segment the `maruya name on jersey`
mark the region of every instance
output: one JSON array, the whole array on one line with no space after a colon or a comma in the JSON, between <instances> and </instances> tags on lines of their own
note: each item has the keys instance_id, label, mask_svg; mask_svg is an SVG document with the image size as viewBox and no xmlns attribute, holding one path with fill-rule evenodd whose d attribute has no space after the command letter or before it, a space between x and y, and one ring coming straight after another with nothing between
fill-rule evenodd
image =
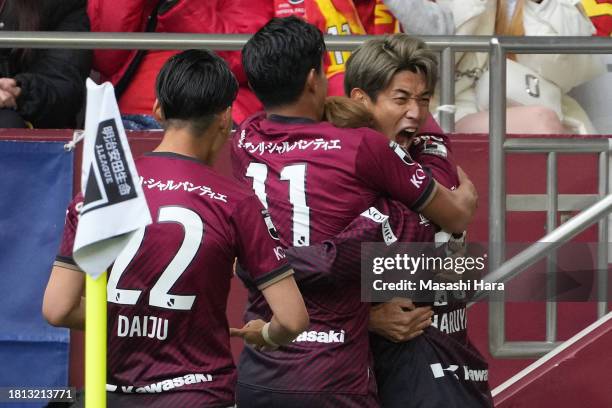
<instances>
[{"instance_id":1,"label":"maruya name on jersey","mask_svg":"<svg viewBox=\"0 0 612 408\"><path fill-rule=\"evenodd\" d=\"M107 391L113 392L132 393L158 393L165 392L187 385L209 382L213 380L212 375L208 374L194 373L192 374L187 374L183 376L164 380L141 387L136 387L132 385L118 387L117 385L107 384L106 387Z\"/></svg>"},{"instance_id":2,"label":"maruya name on jersey","mask_svg":"<svg viewBox=\"0 0 612 408\"><path fill-rule=\"evenodd\" d=\"M305 342L328 343L344 343L345 339L345 331L343 330L335 331L337 330L331 330L327 331L320 332L316 331L306 331L300 334L293 342Z\"/></svg>"},{"instance_id":3,"label":"maruya name on jersey","mask_svg":"<svg viewBox=\"0 0 612 408\"><path fill-rule=\"evenodd\" d=\"M439 314L434 314L432 317L432 326L436 327L442 332L448 334L454 333L466 330L467 326L467 316L465 307L448 312Z\"/></svg>"}]
</instances>

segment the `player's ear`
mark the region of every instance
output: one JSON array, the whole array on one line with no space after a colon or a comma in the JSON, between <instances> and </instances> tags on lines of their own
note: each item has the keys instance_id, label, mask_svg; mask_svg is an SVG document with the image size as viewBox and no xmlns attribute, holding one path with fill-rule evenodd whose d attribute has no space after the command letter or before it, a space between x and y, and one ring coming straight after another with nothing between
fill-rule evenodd
<instances>
[{"instance_id":1,"label":"player's ear","mask_svg":"<svg viewBox=\"0 0 612 408\"><path fill-rule=\"evenodd\" d=\"M371 101L367 93L360 88L353 88L350 92L350 98L363 104L366 108L370 108Z\"/></svg>"},{"instance_id":2,"label":"player's ear","mask_svg":"<svg viewBox=\"0 0 612 408\"><path fill-rule=\"evenodd\" d=\"M317 86L318 75L315 69L314 68L309 70L309 72L306 79L305 89L313 94L316 90Z\"/></svg>"},{"instance_id":3,"label":"player's ear","mask_svg":"<svg viewBox=\"0 0 612 408\"><path fill-rule=\"evenodd\" d=\"M216 126L216 135L215 145L225 143L231 131L233 123L231 113L231 105L216 115L216 119L213 126Z\"/></svg>"},{"instance_id":4,"label":"player's ear","mask_svg":"<svg viewBox=\"0 0 612 408\"><path fill-rule=\"evenodd\" d=\"M211 141L206 162L210 164L213 164L219 152L225 144L230 133L233 125L231 114L231 106L215 115L214 121L211 125L213 131L211 135L213 138Z\"/></svg>"},{"instance_id":5,"label":"player's ear","mask_svg":"<svg viewBox=\"0 0 612 408\"><path fill-rule=\"evenodd\" d=\"M154 118L157 122L161 122L164 121L164 117L162 109L158 99L156 98L153 105L153 114Z\"/></svg>"},{"instance_id":6,"label":"player's ear","mask_svg":"<svg viewBox=\"0 0 612 408\"><path fill-rule=\"evenodd\" d=\"M222 123L223 130L228 136L233 126L233 122L231 112L232 114L232 109L231 105L225 109L221 114Z\"/></svg>"}]
</instances>

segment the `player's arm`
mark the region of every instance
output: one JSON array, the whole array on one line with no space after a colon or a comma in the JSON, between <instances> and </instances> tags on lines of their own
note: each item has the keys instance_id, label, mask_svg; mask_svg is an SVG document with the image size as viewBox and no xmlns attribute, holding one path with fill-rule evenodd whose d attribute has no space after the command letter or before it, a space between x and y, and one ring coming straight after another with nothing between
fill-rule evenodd
<instances>
[{"instance_id":1,"label":"player's arm","mask_svg":"<svg viewBox=\"0 0 612 408\"><path fill-rule=\"evenodd\" d=\"M81 330L85 329L85 302L83 297L84 283L84 273L75 269L55 265L52 270L44 295L42 312L44 317L51 325Z\"/></svg>"},{"instance_id":2,"label":"player's arm","mask_svg":"<svg viewBox=\"0 0 612 408\"><path fill-rule=\"evenodd\" d=\"M374 189L399 201L414 211L419 212L446 231L461 233L467 226L475 213L477 197L476 190L465 174L460 175L460 187L452 191L437 183L425 170L421 165L413 161L409 154L396 143L387 141L382 135L372 132L364 137L360 146L356 159L356 173L363 181Z\"/></svg>"},{"instance_id":3,"label":"player's arm","mask_svg":"<svg viewBox=\"0 0 612 408\"><path fill-rule=\"evenodd\" d=\"M68 207L61 244L44 294L42 312L44 317L51 325L83 330L85 325L84 300L82 296L84 292L84 274L72 259L72 251L78 220L77 205L82 201L82 197L79 193Z\"/></svg>"},{"instance_id":4,"label":"player's arm","mask_svg":"<svg viewBox=\"0 0 612 408\"><path fill-rule=\"evenodd\" d=\"M261 290L273 314L269 322L259 319L247 322L244 327L240 329L230 328L230 336L243 338L245 342L258 348L275 349L280 346L291 342L308 327L309 317L302 297L293 276L289 275L267 286Z\"/></svg>"},{"instance_id":5,"label":"player's arm","mask_svg":"<svg viewBox=\"0 0 612 408\"><path fill-rule=\"evenodd\" d=\"M303 299L293 276L288 276L283 279L263 288L260 289L273 313L270 323L268 335L272 342L280 345L289 343L307 328L309 324L309 317Z\"/></svg>"},{"instance_id":6,"label":"player's arm","mask_svg":"<svg viewBox=\"0 0 612 408\"><path fill-rule=\"evenodd\" d=\"M241 268L247 272L255 287L262 292L273 314L269 322L258 320L249 322L241 329L231 329L230 335L244 338L247 343L260 347L274 348L280 345L289 343L308 327L309 317L301 294L293 277L293 270L286 263L285 259L279 258L277 248L281 243L275 239L277 235L269 230L265 220L267 213L255 195L251 195L238 206L232 218L238 249L238 262Z\"/></svg>"},{"instance_id":7,"label":"player's arm","mask_svg":"<svg viewBox=\"0 0 612 408\"><path fill-rule=\"evenodd\" d=\"M465 173L458 166L458 172L460 183L458 188L452 191L438 183L432 197L419 211L424 216L446 231L453 233L461 234L466 230L476 211L478 195L474 186Z\"/></svg>"},{"instance_id":8,"label":"player's arm","mask_svg":"<svg viewBox=\"0 0 612 408\"><path fill-rule=\"evenodd\" d=\"M450 141L446 135L442 134L425 134L414 137L408 146L404 146L414 160L431 171L432 177L439 183L450 189L456 188L458 184L457 167L454 158Z\"/></svg>"}]
</instances>

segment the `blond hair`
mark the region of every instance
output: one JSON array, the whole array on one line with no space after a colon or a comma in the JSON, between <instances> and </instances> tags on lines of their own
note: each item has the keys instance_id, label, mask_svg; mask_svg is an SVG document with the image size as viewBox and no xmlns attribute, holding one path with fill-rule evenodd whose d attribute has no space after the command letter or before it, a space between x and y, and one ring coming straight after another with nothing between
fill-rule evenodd
<instances>
[{"instance_id":1,"label":"blond hair","mask_svg":"<svg viewBox=\"0 0 612 408\"><path fill-rule=\"evenodd\" d=\"M324 120L330 122L335 126L341 128L373 127L374 123L374 119L370 111L361 103L346 97L337 96L327 97L324 107Z\"/></svg>"}]
</instances>

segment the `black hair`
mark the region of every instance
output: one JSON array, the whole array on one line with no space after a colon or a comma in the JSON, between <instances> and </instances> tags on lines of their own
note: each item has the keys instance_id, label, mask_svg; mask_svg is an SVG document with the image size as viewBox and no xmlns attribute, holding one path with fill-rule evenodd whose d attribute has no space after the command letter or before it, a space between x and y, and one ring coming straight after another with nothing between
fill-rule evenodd
<instances>
[{"instance_id":1,"label":"black hair","mask_svg":"<svg viewBox=\"0 0 612 408\"><path fill-rule=\"evenodd\" d=\"M39 0L6 0L3 7L0 7L2 14L2 20L8 23L6 29L20 31L37 31L44 30L41 19L41 6ZM12 64L17 65L12 67L2 67L2 72L0 75L13 77L15 71L21 71L28 67L33 61L36 55L41 51L29 48L15 48L1 52L4 54L11 54Z\"/></svg>"},{"instance_id":2,"label":"black hair","mask_svg":"<svg viewBox=\"0 0 612 408\"><path fill-rule=\"evenodd\" d=\"M242 50L242 61L250 86L266 108L285 105L296 101L303 92L307 77L311 69L315 69L317 73L321 72L322 57L325 51L325 45L322 33L314 26L297 17L274 18L251 37Z\"/></svg>"},{"instance_id":3,"label":"black hair","mask_svg":"<svg viewBox=\"0 0 612 408\"><path fill-rule=\"evenodd\" d=\"M181 121L188 122L198 134L206 130L211 124L215 114L220 113L231 105L236 97L238 90L238 83L225 61L209 50L197 50L193 49L184 51L171 57L160 70L156 82L156 95L162 109L164 122Z\"/></svg>"}]
</instances>

